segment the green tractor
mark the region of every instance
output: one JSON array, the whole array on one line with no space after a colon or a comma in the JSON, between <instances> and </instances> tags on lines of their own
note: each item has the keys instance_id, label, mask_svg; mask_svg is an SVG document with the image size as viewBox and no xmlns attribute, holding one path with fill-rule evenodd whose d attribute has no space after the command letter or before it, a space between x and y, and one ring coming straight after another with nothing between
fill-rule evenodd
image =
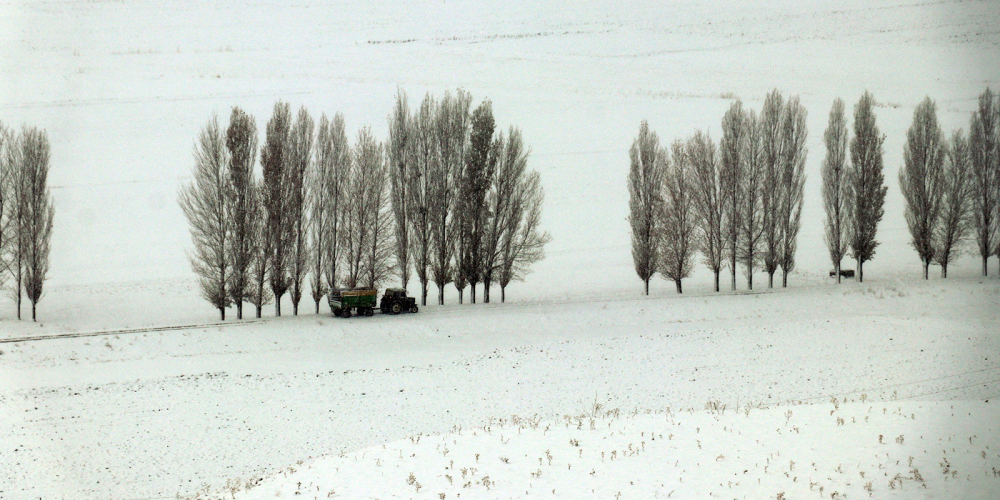
<instances>
[{"instance_id":1,"label":"green tractor","mask_svg":"<svg viewBox=\"0 0 1000 500\"><path fill-rule=\"evenodd\" d=\"M334 289L328 296L330 307L334 315L345 318L350 318L354 310L358 316L372 316L376 307L377 289L373 288L350 288L348 289ZM379 310L385 314L399 314L403 312L417 313L418 309L415 298L407 296L406 290L401 288L387 288L379 301Z\"/></svg>"},{"instance_id":2,"label":"green tractor","mask_svg":"<svg viewBox=\"0 0 1000 500\"><path fill-rule=\"evenodd\" d=\"M407 290L400 288L387 288L382 297L380 303L380 311L385 314L399 314L403 312L418 313L418 308L415 298L407 296Z\"/></svg>"},{"instance_id":3,"label":"green tractor","mask_svg":"<svg viewBox=\"0 0 1000 500\"><path fill-rule=\"evenodd\" d=\"M360 316L373 316L377 295L377 290L373 288L351 288L349 289L336 289L331 291L329 295L329 303L334 315L346 318L351 317L353 309Z\"/></svg>"}]
</instances>

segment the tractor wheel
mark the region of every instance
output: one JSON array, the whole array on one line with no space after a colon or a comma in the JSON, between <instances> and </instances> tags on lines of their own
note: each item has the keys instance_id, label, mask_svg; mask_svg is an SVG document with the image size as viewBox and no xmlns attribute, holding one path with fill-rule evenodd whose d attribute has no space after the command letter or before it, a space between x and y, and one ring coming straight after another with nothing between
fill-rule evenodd
<instances>
[{"instance_id":1,"label":"tractor wheel","mask_svg":"<svg viewBox=\"0 0 1000 500\"><path fill-rule=\"evenodd\" d=\"M364 314L366 317L370 317L373 316L374 313L373 308L366 308Z\"/></svg>"},{"instance_id":2,"label":"tractor wheel","mask_svg":"<svg viewBox=\"0 0 1000 500\"><path fill-rule=\"evenodd\" d=\"M340 317L342 312L342 310L340 309L334 309L332 312L335 317Z\"/></svg>"},{"instance_id":3,"label":"tractor wheel","mask_svg":"<svg viewBox=\"0 0 1000 500\"><path fill-rule=\"evenodd\" d=\"M394 314L399 314L402 310L402 309L401 305L397 302L396 302L392 304L391 309L391 313Z\"/></svg>"},{"instance_id":4,"label":"tractor wheel","mask_svg":"<svg viewBox=\"0 0 1000 500\"><path fill-rule=\"evenodd\" d=\"M348 308L346 308L342 310L341 317L344 318L350 318L351 316L351 310Z\"/></svg>"},{"instance_id":5,"label":"tractor wheel","mask_svg":"<svg viewBox=\"0 0 1000 500\"><path fill-rule=\"evenodd\" d=\"M417 305L413 305L410 309L409 312L414 314L418 312L418 307Z\"/></svg>"}]
</instances>

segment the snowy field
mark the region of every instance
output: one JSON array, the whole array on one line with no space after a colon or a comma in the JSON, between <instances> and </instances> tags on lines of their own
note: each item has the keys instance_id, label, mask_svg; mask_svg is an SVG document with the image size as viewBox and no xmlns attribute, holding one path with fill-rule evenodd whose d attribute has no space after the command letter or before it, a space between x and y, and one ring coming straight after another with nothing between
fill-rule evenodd
<instances>
[{"instance_id":1,"label":"snowy field","mask_svg":"<svg viewBox=\"0 0 1000 500\"><path fill-rule=\"evenodd\" d=\"M56 210L50 278L36 324L13 319L13 302L0 298L0 498L442 498L1000 498L1000 283L997 258L990 260L990 278L979 278L979 259L966 255L950 266L949 279L924 281L906 229L896 175L914 106L926 95L936 100L943 129L965 128L980 92L1000 87L1000 5L996 2L849 2L638 2L634 4L542 2L217 2L211 5L149 2L13 1L0 5L0 118L7 126L34 125L47 130L52 144L51 184ZM365 124L381 137L398 87L416 99L459 87L492 101L498 127L519 126L546 191L542 225L554 239L526 282L510 285L507 304L457 306L453 287L444 306L429 305L416 316L344 319L312 314L215 325L216 312L200 298L185 254L191 240L175 195L191 171L193 139L214 112L225 121L233 105L253 113L261 130L278 98L314 114L344 112L350 137ZM700 268L677 297L670 282L655 280L646 299L631 264L627 217L627 150L644 118L665 143L704 128L718 141L722 115L736 95L756 110L772 87L800 97L809 114L806 194L796 271L787 290L712 294L710 273ZM832 284L823 240L819 180L823 131L835 97L852 106L867 88L877 98L889 192L875 260L865 265L867 283ZM29 337L107 332L112 334L25 341Z\"/></svg>"}]
</instances>

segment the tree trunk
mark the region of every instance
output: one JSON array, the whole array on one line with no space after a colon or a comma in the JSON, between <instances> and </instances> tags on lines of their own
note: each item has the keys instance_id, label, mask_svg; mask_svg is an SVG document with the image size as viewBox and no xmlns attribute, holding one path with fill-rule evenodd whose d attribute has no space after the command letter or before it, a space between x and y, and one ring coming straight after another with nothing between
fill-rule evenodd
<instances>
[{"instance_id":1,"label":"tree trunk","mask_svg":"<svg viewBox=\"0 0 1000 500\"><path fill-rule=\"evenodd\" d=\"M678 294L683 293L682 290L682 283L680 279L676 280L675 279L676 290Z\"/></svg>"},{"instance_id":2,"label":"tree trunk","mask_svg":"<svg viewBox=\"0 0 1000 500\"><path fill-rule=\"evenodd\" d=\"M438 301L439 305L444 305L444 287L443 285L439 285Z\"/></svg>"},{"instance_id":3,"label":"tree trunk","mask_svg":"<svg viewBox=\"0 0 1000 500\"><path fill-rule=\"evenodd\" d=\"M857 262L858 273L857 274L858 278L858 282L863 282L863 261L859 260Z\"/></svg>"},{"instance_id":4,"label":"tree trunk","mask_svg":"<svg viewBox=\"0 0 1000 500\"><path fill-rule=\"evenodd\" d=\"M752 291L753 289L753 272L752 270L748 273L747 280L747 285L748 291Z\"/></svg>"},{"instance_id":5,"label":"tree trunk","mask_svg":"<svg viewBox=\"0 0 1000 500\"><path fill-rule=\"evenodd\" d=\"M421 282L421 305L426 306L427 297L428 293L428 282L425 280Z\"/></svg>"},{"instance_id":6,"label":"tree trunk","mask_svg":"<svg viewBox=\"0 0 1000 500\"><path fill-rule=\"evenodd\" d=\"M242 301L237 304L236 303L237 309L237 318L238 320L242 320L242 311L243 305Z\"/></svg>"},{"instance_id":7,"label":"tree trunk","mask_svg":"<svg viewBox=\"0 0 1000 500\"><path fill-rule=\"evenodd\" d=\"M942 264L941 269L942 274L942 278L947 278L947 264L946 262Z\"/></svg>"},{"instance_id":8,"label":"tree trunk","mask_svg":"<svg viewBox=\"0 0 1000 500\"><path fill-rule=\"evenodd\" d=\"M736 265L735 260L731 260L730 265L731 263L731 291L737 291L737 278Z\"/></svg>"},{"instance_id":9,"label":"tree trunk","mask_svg":"<svg viewBox=\"0 0 1000 500\"><path fill-rule=\"evenodd\" d=\"M490 287L491 284L489 280L484 280L483 299L483 303L489 303L490 295L489 297Z\"/></svg>"},{"instance_id":10,"label":"tree trunk","mask_svg":"<svg viewBox=\"0 0 1000 500\"><path fill-rule=\"evenodd\" d=\"M505 286L501 286L501 303L504 303L505 301Z\"/></svg>"},{"instance_id":11,"label":"tree trunk","mask_svg":"<svg viewBox=\"0 0 1000 500\"><path fill-rule=\"evenodd\" d=\"M720 290L720 270L716 270L714 274L715 274L715 292L719 292Z\"/></svg>"},{"instance_id":12,"label":"tree trunk","mask_svg":"<svg viewBox=\"0 0 1000 500\"><path fill-rule=\"evenodd\" d=\"M464 294L464 288L462 289L458 289L458 292L459 304L463 304Z\"/></svg>"},{"instance_id":13,"label":"tree trunk","mask_svg":"<svg viewBox=\"0 0 1000 500\"><path fill-rule=\"evenodd\" d=\"M293 302L293 315L296 316L297 316L298 312L298 304L297 302Z\"/></svg>"},{"instance_id":14,"label":"tree trunk","mask_svg":"<svg viewBox=\"0 0 1000 500\"><path fill-rule=\"evenodd\" d=\"M982 258L982 262L983 276L988 276L988 256L983 256Z\"/></svg>"},{"instance_id":15,"label":"tree trunk","mask_svg":"<svg viewBox=\"0 0 1000 500\"><path fill-rule=\"evenodd\" d=\"M471 303L474 304L476 303L476 283L470 283L470 295Z\"/></svg>"},{"instance_id":16,"label":"tree trunk","mask_svg":"<svg viewBox=\"0 0 1000 500\"><path fill-rule=\"evenodd\" d=\"M783 288L787 288L787 280L788 274L787 272L783 270L782 279L782 286Z\"/></svg>"},{"instance_id":17,"label":"tree trunk","mask_svg":"<svg viewBox=\"0 0 1000 500\"><path fill-rule=\"evenodd\" d=\"M36 315L36 304L34 301L32 304L32 320L35 322L37 322Z\"/></svg>"},{"instance_id":18,"label":"tree trunk","mask_svg":"<svg viewBox=\"0 0 1000 500\"><path fill-rule=\"evenodd\" d=\"M275 300L275 313L276 317L280 317L281 315L281 308L280 304L281 302L280 297L276 297Z\"/></svg>"},{"instance_id":19,"label":"tree trunk","mask_svg":"<svg viewBox=\"0 0 1000 500\"><path fill-rule=\"evenodd\" d=\"M768 271L768 287L769 289L773 288L773 282L774 272L772 271Z\"/></svg>"},{"instance_id":20,"label":"tree trunk","mask_svg":"<svg viewBox=\"0 0 1000 500\"><path fill-rule=\"evenodd\" d=\"M224 307L220 307L219 309L221 321L225 321L225 309ZM33 310L34 308L34 303L33 305Z\"/></svg>"},{"instance_id":21,"label":"tree trunk","mask_svg":"<svg viewBox=\"0 0 1000 500\"><path fill-rule=\"evenodd\" d=\"M839 285L841 282L841 265L838 261L835 265L835 270L837 282Z\"/></svg>"},{"instance_id":22,"label":"tree trunk","mask_svg":"<svg viewBox=\"0 0 1000 500\"><path fill-rule=\"evenodd\" d=\"M316 300L315 303L316 304L315 313L318 315L320 311L320 300Z\"/></svg>"},{"instance_id":23,"label":"tree trunk","mask_svg":"<svg viewBox=\"0 0 1000 500\"><path fill-rule=\"evenodd\" d=\"M925 260L924 265L924 279L927 280L929 279L929 262Z\"/></svg>"},{"instance_id":24,"label":"tree trunk","mask_svg":"<svg viewBox=\"0 0 1000 500\"><path fill-rule=\"evenodd\" d=\"M21 301L20 286L20 282L18 285L17 308L17 316L18 320L21 320Z\"/></svg>"},{"instance_id":25,"label":"tree trunk","mask_svg":"<svg viewBox=\"0 0 1000 500\"><path fill-rule=\"evenodd\" d=\"M644 280L644 294L648 296L649 294L649 280L648 278Z\"/></svg>"},{"instance_id":26,"label":"tree trunk","mask_svg":"<svg viewBox=\"0 0 1000 500\"><path fill-rule=\"evenodd\" d=\"M256 318L259 319L261 318L261 311L262 307L258 305L256 307Z\"/></svg>"}]
</instances>

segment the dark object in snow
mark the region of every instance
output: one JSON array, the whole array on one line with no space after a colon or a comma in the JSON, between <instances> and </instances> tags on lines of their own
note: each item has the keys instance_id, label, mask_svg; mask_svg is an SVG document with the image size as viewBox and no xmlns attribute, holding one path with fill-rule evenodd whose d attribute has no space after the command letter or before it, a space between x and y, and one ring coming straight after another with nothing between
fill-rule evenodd
<instances>
[{"instance_id":1,"label":"dark object in snow","mask_svg":"<svg viewBox=\"0 0 1000 500\"><path fill-rule=\"evenodd\" d=\"M850 278L854 278L855 274L854 270L843 270L843 268L840 272L840 276L843 277ZM836 277L836 271L834 270L829 272L829 276L832 277Z\"/></svg>"},{"instance_id":2,"label":"dark object in snow","mask_svg":"<svg viewBox=\"0 0 1000 500\"><path fill-rule=\"evenodd\" d=\"M406 290L401 288L387 288L382 297L380 303L380 309L382 313L393 314L397 314L404 312L417 313L418 309L415 298L407 296Z\"/></svg>"},{"instance_id":3,"label":"dark object in snow","mask_svg":"<svg viewBox=\"0 0 1000 500\"><path fill-rule=\"evenodd\" d=\"M371 316L373 315L377 294L377 289L371 288L352 288L348 289L334 289L329 296L330 306L335 316L347 318L351 316L352 309L356 310L359 316Z\"/></svg>"}]
</instances>

